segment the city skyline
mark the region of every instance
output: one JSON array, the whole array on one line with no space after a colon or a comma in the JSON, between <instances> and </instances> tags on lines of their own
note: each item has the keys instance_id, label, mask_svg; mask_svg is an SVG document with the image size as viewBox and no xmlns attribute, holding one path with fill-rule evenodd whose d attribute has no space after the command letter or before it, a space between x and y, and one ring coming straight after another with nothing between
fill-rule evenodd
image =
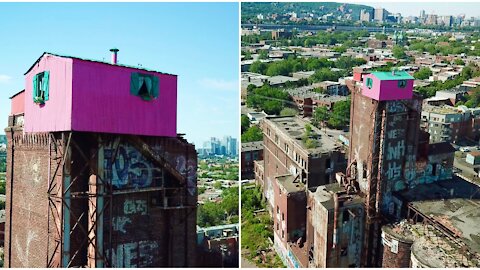
<instances>
[{"instance_id":1,"label":"city skyline","mask_svg":"<svg viewBox=\"0 0 480 270\"><path fill-rule=\"evenodd\" d=\"M189 6L178 3L145 3L141 4L127 3L4 3L0 12L1 36L9 38L0 47L0 99L6 105L0 107L0 125L6 127L10 107L8 98L24 88L24 73L44 51L109 62L110 58L109 48L116 47L120 49L118 58L120 64L142 67L178 75L178 108L177 121L178 133L185 133L188 140L200 145L203 140L213 136L222 136L229 131L231 136L238 136L239 126L238 111L236 105L238 98L238 39L238 34L230 29L238 27L238 3L193 3ZM24 32L32 26L29 19L39 13L44 14L36 21L42 25L56 26L54 31L29 31L27 36ZM148 28L144 25L164 25L165 27ZM202 31L192 31L194 27ZM2 127L0 134L5 134Z\"/></svg>"},{"instance_id":2,"label":"city skyline","mask_svg":"<svg viewBox=\"0 0 480 270\"><path fill-rule=\"evenodd\" d=\"M467 2L455 3L455 6L453 6L448 2L384 2L370 1L372 2L362 1L348 0L344 3L368 5L374 8L383 8L392 13L401 13L403 17L414 16L419 17L421 10L425 10L425 14L448 15L456 16L461 14L465 14L467 18L480 16L480 7L472 5L472 3Z\"/></svg>"}]
</instances>

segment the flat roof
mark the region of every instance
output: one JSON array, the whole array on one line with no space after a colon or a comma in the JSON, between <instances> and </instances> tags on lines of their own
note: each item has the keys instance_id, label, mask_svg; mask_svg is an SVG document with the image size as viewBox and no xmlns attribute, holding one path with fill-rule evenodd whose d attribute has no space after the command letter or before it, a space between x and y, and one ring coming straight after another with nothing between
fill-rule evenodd
<instances>
[{"instance_id":1,"label":"flat roof","mask_svg":"<svg viewBox=\"0 0 480 270\"><path fill-rule=\"evenodd\" d=\"M300 178L295 176L291 174L276 176L276 177L279 184L280 185L289 193L291 193L305 191L305 185L302 183Z\"/></svg>"},{"instance_id":2,"label":"flat roof","mask_svg":"<svg viewBox=\"0 0 480 270\"><path fill-rule=\"evenodd\" d=\"M288 136L291 140L303 149L308 152L312 154L316 154L327 153L341 148L341 145L337 142L335 138L332 138L309 123L296 116L277 116L273 117L268 117L264 118L269 121L275 126L284 134ZM312 128L311 139L317 142L318 147L310 148L306 147L303 141L303 137L306 131L304 125L309 124Z\"/></svg>"},{"instance_id":3,"label":"flat roof","mask_svg":"<svg viewBox=\"0 0 480 270\"><path fill-rule=\"evenodd\" d=\"M415 78L411 76L411 75L404 71L395 71L395 75L391 72L372 72L371 74L381 80L412 80Z\"/></svg>"},{"instance_id":4,"label":"flat roof","mask_svg":"<svg viewBox=\"0 0 480 270\"><path fill-rule=\"evenodd\" d=\"M440 223L456 234L472 251L479 253L480 249L480 187L456 177L453 179L435 182L431 184L427 184L419 185L412 189L399 193L404 200L411 203L415 209Z\"/></svg>"},{"instance_id":5,"label":"flat roof","mask_svg":"<svg viewBox=\"0 0 480 270\"><path fill-rule=\"evenodd\" d=\"M259 150L263 150L264 148L263 141L254 141L256 142L252 142L242 143L241 146L241 151L244 152Z\"/></svg>"}]
</instances>

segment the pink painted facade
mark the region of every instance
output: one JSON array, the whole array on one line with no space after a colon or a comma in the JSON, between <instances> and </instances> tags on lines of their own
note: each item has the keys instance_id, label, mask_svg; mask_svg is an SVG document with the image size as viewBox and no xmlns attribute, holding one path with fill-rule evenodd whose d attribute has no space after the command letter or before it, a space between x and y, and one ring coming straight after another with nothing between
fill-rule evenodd
<instances>
[{"instance_id":1,"label":"pink painted facade","mask_svg":"<svg viewBox=\"0 0 480 270\"><path fill-rule=\"evenodd\" d=\"M22 91L11 97L11 111L10 115L15 115L19 114L24 113L25 109L25 104L24 100L25 96L25 91Z\"/></svg>"},{"instance_id":2,"label":"pink painted facade","mask_svg":"<svg viewBox=\"0 0 480 270\"><path fill-rule=\"evenodd\" d=\"M25 119L25 132L60 131L75 131L174 137L176 133L176 118L177 76L120 66L74 58L62 57L45 54L35 67L26 74ZM130 94L130 80L132 72L138 72L155 76L159 78L159 98L149 101L144 101L140 97ZM43 105L39 105L33 102L32 93L32 81L35 74L46 70L50 71L50 83L49 100Z\"/></svg>"},{"instance_id":3,"label":"pink painted facade","mask_svg":"<svg viewBox=\"0 0 480 270\"><path fill-rule=\"evenodd\" d=\"M73 60L69 58L65 58L47 54L45 54L39 61L35 63L31 70L25 76L25 100L24 131L30 132L68 131L72 129L72 68ZM36 74L48 70L50 73L50 81L49 88L50 96L48 101L43 105L39 105L33 102L33 79Z\"/></svg>"},{"instance_id":4,"label":"pink painted facade","mask_svg":"<svg viewBox=\"0 0 480 270\"><path fill-rule=\"evenodd\" d=\"M411 99L413 95L413 87L414 79L406 79L406 85L404 88L400 88L398 85L399 80L381 80L373 74L367 74L363 76L362 93L363 95L379 101L390 100L394 100ZM372 87L369 89L367 86L367 78L371 78L373 82Z\"/></svg>"}]
</instances>

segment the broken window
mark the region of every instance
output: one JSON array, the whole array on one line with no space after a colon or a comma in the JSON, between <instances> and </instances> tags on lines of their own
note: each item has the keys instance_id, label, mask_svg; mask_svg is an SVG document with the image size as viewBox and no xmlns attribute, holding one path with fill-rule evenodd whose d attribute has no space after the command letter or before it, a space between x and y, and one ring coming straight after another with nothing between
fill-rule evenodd
<instances>
[{"instance_id":1,"label":"broken window","mask_svg":"<svg viewBox=\"0 0 480 270\"><path fill-rule=\"evenodd\" d=\"M140 73L132 73L131 76L130 94L141 97L143 100L148 101L158 98L159 92L159 81L158 77L152 75Z\"/></svg>"},{"instance_id":2,"label":"broken window","mask_svg":"<svg viewBox=\"0 0 480 270\"><path fill-rule=\"evenodd\" d=\"M33 81L33 101L36 103L40 104L44 104L49 98L49 71L45 71L39 73L34 76Z\"/></svg>"}]
</instances>

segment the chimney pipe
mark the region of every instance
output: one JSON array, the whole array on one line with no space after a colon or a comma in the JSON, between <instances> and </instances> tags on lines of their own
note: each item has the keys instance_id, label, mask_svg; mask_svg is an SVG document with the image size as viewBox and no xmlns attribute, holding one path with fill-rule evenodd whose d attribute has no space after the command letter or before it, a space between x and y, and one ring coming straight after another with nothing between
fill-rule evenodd
<instances>
[{"instance_id":1,"label":"chimney pipe","mask_svg":"<svg viewBox=\"0 0 480 270\"><path fill-rule=\"evenodd\" d=\"M111 51L109 52L112 52L111 63L113 64L117 64L117 54L119 50L120 49L114 48L113 48L109 50Z\"/></svg>"}]
</instances>

